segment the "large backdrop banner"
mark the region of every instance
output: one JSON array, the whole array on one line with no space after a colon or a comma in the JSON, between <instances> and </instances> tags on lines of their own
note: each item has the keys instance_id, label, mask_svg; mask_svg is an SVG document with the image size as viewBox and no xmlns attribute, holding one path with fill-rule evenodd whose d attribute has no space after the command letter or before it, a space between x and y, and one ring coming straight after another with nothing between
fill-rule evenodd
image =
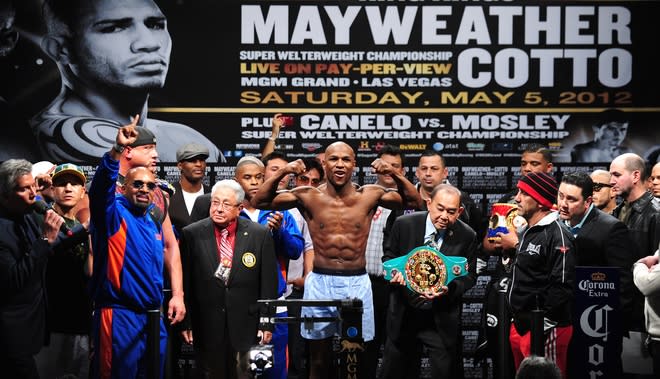
<instances>
[{"instance_id":1,"label":"large backdrop banner","mask_svg":"<svg viewBox=\"0 0 660 379\"><path fill-rule=\"evenodd\" d=\"M194 139L209 145L214 152L211 166L211 180L231 175L231 167L243 155L258 155L270 134L270 119L275 112L293 116L295 122L281 131L277 146L292 158L313 156L338 139L354 146L358 160L357 180L365 184L375 180L368 167L383 144L393 144L405 151L410 174L423 149L437 149L448 161L451 180L485 206L510 189L517 176L520 153L531 143L540 143L551 148L559 171L603 169L616 154L632 151L655 163L660 147L656 122L660 108L656 46L660 28L660 3L653 1L329 1L260 1L148 0L96 1L119 5L95 7L96 19L80 22L68 38L51 37L67 22L75 24L76 17L60 17L67 9L42 14L38 0L16 3L15 34L4 35L0 57L3 122L3 158L19 155L35 160L80 161L92 166L113 141L117 126L127 122L131 114L142 113L145 125L157 131L162 162L173 162L177 147ZM163 164L163 175L176 177L174 166Z\"/></svg>"}]
</instances>

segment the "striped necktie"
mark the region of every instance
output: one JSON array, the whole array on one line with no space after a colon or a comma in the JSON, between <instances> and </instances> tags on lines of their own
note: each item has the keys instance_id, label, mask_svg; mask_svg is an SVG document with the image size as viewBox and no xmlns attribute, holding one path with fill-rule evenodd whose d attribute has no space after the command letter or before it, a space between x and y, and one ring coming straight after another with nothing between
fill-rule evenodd
<instances>
[{"instance_id":1,"label":"striped necktie","mask_svg":"<svg viewBox=\"0 0 660 379\"><path fill-rule=\"evenodd\" d=\"M226 228L221 230L221 237L219 250L220 252L220 261L222 265L228 268L232 266L233 250L229 240L228 231Z\"/></svg>"}]
</instances>

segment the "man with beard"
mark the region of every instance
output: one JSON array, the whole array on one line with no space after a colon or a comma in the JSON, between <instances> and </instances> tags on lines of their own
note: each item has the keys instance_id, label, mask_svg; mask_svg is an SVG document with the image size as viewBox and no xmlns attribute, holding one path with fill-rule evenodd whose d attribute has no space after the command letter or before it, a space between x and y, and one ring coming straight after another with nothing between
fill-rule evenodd
<instances>
[{"instance_id":1,"label":"man with beard","mask_svg":"<svg viewBox=\"0 0 660 379\"><path fill-rule=\"evenodd\" d=\"M355 164L354 150L344 142L335 142L326 148L324 166L326 183L318 187L301 187L286 191L278 191L279 180L290 174L300 174L306 170L302 160L297 160L289 163L268 179L253 197L252 203L256 208L282 210L297 207L307 221L315 249L314 268L305 281L304 299L324 299L359 298L363 301L362 334L365 341L372 341L374 333L373 305L370 281L366 271L365 249L373 215L379 204L389 208L417 208L421 206L419 196L414 186L388 163L378 158L371 164L376 174L391 175L397 186L396 192L374 184L357 188L351 180ZM312 330L302 326L301 334L310 341L310 378L328 377L331 373L329 366L332 352L331 337L338 332L337 323L333 322L315 323ZM333 317L339 315L335 307L303 307L302 317Z\"/></svg>"},{"instance_id":2,"label":"man with beard","mask_svg":"<svg viewBox=\"0 0 660 379\"><path fill-rule=\"evenodd\" d=\"M630 249L631 259L636 261L647 256L653 255L660 242L660 206L654 202L652 194L647 191L644 175L645 171L645 164L643 159L636 154L628 153L617 157L610 163L610 184L615 195L619 196L624 200L614 210L612 214L628 227L633 244ZM631 323L627 325L627 331L644 332L644 315L643 310L644 298L640 291L634 290L633 307L631 318Z\"/></svg>"},{"instance_id":3,"label":"man with beard","mask_svg":"<svg viewBox=\"0 0 660 379\"><path fill-rule=\"evenodd\" d=\"M153 200L157 185L155 176L150 168L143 166L132 167L126 171L121 186L122 196L116 196L116 189L122 155L131 155L133 151L144 147L150 148L155 142L154 137L137 125L137 115L132 123L119 129L114 147L106 153L97 169L89 192L92 227L92 238L94 265L90 288L95 309L92 324L93 358L90 371L92 377L128 378L144 375L146 371L147 312L159 310L163 302L163 272L165 232L168 227L171 234L171 224L166 225L150 211L156 207ZM181 321L185 315L181 278L180 260L177 272L170 267L170 279L176 292L170 302L166 315L171 325ZM164 362L166 343L165 325L161 318L160 325L160 345L161 373Z\"/></svg>"},{"instance_id":4,"label":"man with beard","mask_svg":"<svg viewBox=\"0 0 660 379\"><path fill-rule=\"evenodd\" d=\"M531 312L538 309L544 312L544 322L545 350L554 352L552 358L562 371L563 376L566 377L567 350L572 335L571 312L574 291L575 257L574 237L570 233L557 219L557 212L552 210L558 191L556 180L548 173L530 173L519 180L517 186L519 190L515 200L518 206L517 214L527 220L527 225L520 235L516 248L516 252L511 283L508 289L508 299L513 321L510 330L509 338L516 369L520 366L523 359L531 354Z\"/></svg>"},{"instance_id":5,"label":"man with beard","mask_svg":"<svg viewBox=\"0 0 660 379\"><path fill-rule=\"evenodd\" d=\"M176 162L175 152L182 141L195 141L209 148L208 162L225 162L223 155L215 145L202 134L185 125L147 118L149 92L163 87L168 70L172 44L165 16L152 0L47 0L44 5L44 15L48 34L43 38L42 47L57 64L62 80L61 92L48 106L31 120L43 158L57 162L64 161L85 162L96 161L111 147L118 128L125 122L128 115L139 114L142 125L158 137L161 161Z\"/></svg>"}]
</instances>

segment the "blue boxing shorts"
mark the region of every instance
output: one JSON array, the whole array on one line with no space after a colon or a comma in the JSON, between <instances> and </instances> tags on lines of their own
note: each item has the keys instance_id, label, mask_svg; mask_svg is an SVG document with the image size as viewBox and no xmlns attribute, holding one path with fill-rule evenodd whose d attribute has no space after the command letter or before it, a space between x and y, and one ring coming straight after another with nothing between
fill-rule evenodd
<instances>
[{"instance_id":1,"label":"blue boxing shorts","mask_svg":"<svg viewBox=\"0 0 660 379\"><path fill-rule=\"evenodd\" d=\"M370 279L366 272L355 275L343 275L319 273L317 269L307 275L304 286L303 300L340 300L357 298L363 301L362 326L362 337L365 342L373 339L375 332L373 299ZM313 322L310 329L307 329L305 323L301 324L301 334L303 338L315 340L325 339L339 334L340 329L337 322ZM336 307L301 307L301 317L339 317L339 312Z\"/></svg>"}]
</instances>

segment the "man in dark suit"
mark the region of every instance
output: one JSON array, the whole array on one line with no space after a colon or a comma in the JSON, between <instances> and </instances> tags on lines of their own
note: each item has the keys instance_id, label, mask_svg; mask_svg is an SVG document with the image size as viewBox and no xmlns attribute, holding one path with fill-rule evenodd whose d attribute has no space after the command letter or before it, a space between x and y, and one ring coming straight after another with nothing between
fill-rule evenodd
<instances>
[{"instance_id":1,"label":"man in dark suit","mask_svg":"<svg viewBox=\"0 0 660 379\"><path fill-rule=\"evenodd\" d=\"M259 337L261 343L268 343L271 339L271 332L266 330L266 325L259 325L259 315L250 310L259 299L272 299L277 297L277 272L273 239L265 227L239 216L245 194L240 184L232 180L223 180L214 185L211 196L210 217L191 224L183 229L181 240L181 250L183 259L185 300L189 310L182 334L184 341L193 344L198 365L201 370L202 377L217 378L247 377L247 352Z\"/></svg>"},{"instance_id":2,"label":"man in dark suit","mask_svg":"<svg viewBox=\"0 0 660 379\"><path fill-rule=\"evenodd\" d=\"M453 372L460 354L457 347L459 342L460 307L462 294L474 285L476 277L475 268L477 240L475 231L466 224L458 219L463 210L460 199L461 191L448 184L440 184L430 193L430 198L426 200L428 211L404 215L395 220L389 240L385 244L383 262L404 255L414 248L426 244L435 244L444 255L466 257L468 261L468 275L457 278L436 292L427 292L421 295L417 294L402 286L392 291L387 318L387 338L383 361L383 378L402 378L419 371L419 346L426 346L429 351L432 378L460 377L461 372ZM400 272L391 279L394 284L406 285Z\"/></svg>"},{"instance_id":3,"label":"man in dark suit","mask_svg":"<svg viewBox=\"0 0 660 379\"><path fill-rule=\"evenodd\" d=\"M630 251L634 245L630 237L628 229L623 223L614 217L598 209L592 202L593 182L590 176L583 172L570 172L563 175L559 188L557 204L559 209L559 216L565 223L576 238L575 242L577 247L576 266L593 266L618 267L620 275L620 300L621 310L624 322L617 326L628 325L631 321L633 293L634 288L631 269L634 263L634 254ZM619 338L611 344L616 346L617 350L611 354L607 353L607 356L616 357L617 361L615 365L617 372L612 373L614 378L622 375L621 349L622 339L622 333L611 333L609 338Z\"/></svg>"},{"instance_id":4,"label":"man in dark suit","mask_svg":"<svg viewBox=\"0 0 660 379\"><path fill-rule=\"evenodd\" d=\"M44 344L46 329L45 314L46 310L45 273L48 256L53 253L53 247L64 219L51 210L47 210L43 218L39 217L33 210L36 194L35 181L31 173L32 167L31 163L22 159L10 159L0 164L0 365L3 377L12 378L39 378L34 358Z\"/></svg>"},{"instance_id":5,"label":"man in dark suit","mask_svg":"<svg viewBox=\"0 0 660 379\"><path fill-rule=\"evenodd\" d=\"M176 152L177 166L180 172L180 177L178 182L172 184L175 190L174 194L171 196L168 211L173 225L178 235L185 226L189 225L192 221L190 215L197 197L210 192L210 187L204 183L204 179L207 165L206 160L209 155L209 151L206 146L193 142L182 145Z\"/></svg>"},{"instance_id":6,"label":"man in dark suit","mask_svg":"<svg viewBox=\"0 0 660 379\"><path fill-rule=\"evenodd\" d=\"M190 216L190 224L195 222L203 219L209 216L209 212L211 201L211 193L205 193L205 194L198 196L195 200Z\"/></svg>"}]
</instances>

